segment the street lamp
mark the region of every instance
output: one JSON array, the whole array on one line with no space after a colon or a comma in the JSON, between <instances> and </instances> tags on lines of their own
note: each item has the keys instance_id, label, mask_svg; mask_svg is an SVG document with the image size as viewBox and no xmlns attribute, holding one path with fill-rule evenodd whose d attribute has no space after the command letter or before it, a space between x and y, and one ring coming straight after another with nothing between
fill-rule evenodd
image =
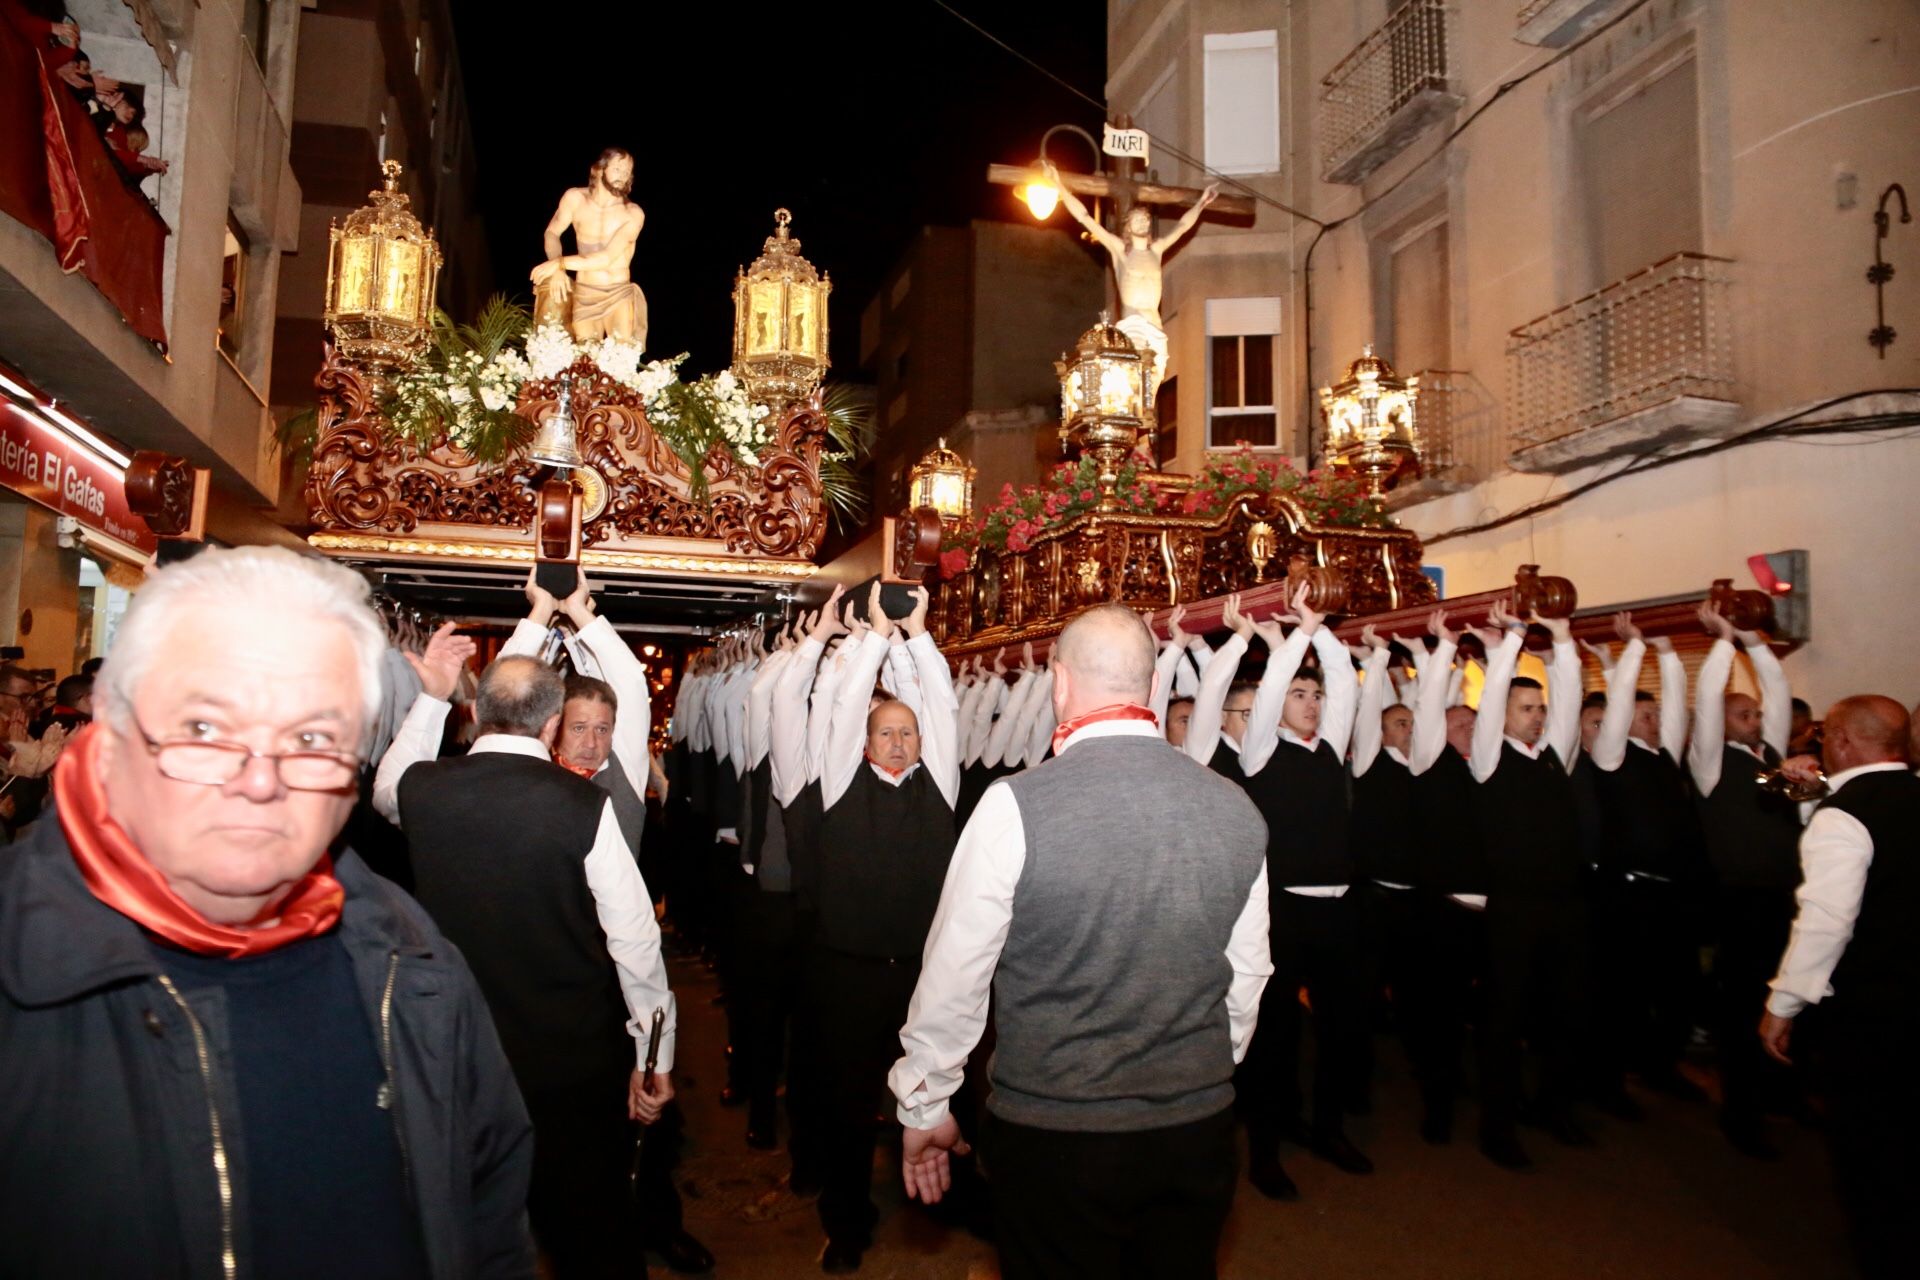
<instances>
[{"instance_id":1,"label":"street lamp","mask_svg":"<svg viewBox=\"0 0 1920 1280\"><path fill-rule=\"evenodd\" d=\"M1334 386L1321 388L1320 395L1327 431L1327 453L1336 466L1363 474L1371 497L1382 498L1390 481L1401 469L1418 461L1419 445L1415 421L1419 377L1399 378L1387 361L1376 355L1370 343L1365 345L1361 356L1349 365L1344 379Z\"/></svg>"},{"instance_id":2,"label":"street lamp","mask_svg":"<svg viewBox=\"0 0 1920 1280\"><path fill-rule=\"evenodd\" d=\"M1104 311L1098 324L1081 336L1074 350L1054 364L1061 381L1061 440L1097 460L1104 507L1113 505L1119 470L1132 454L1147 420L1144 396L1146 369L1144 355L1125 334L1110 323Z\"/></svg>"},{"instance_id":3,"label":"street lamp","mask_svg":"<svg viewBox=\"0 0 1920 1280\"><path fill-rule=\"evenodd\" d=\"M371 202L331 227L323 315L325 325L343 357L372 369L400 369L410 364L425 349L434 311L435 288L442 257L434 236L409 210L409 197L397 190L401 167L396 160L383 161L384 188L368 193Z\"/></svg>"},{"instance_id":4,"label":"street lamp","mask_svg":"<svg viewBox=\"0 0 1920 1280\"><path fill-rule=\"evenodd\" d=\"M971 512L975 468L957 453L947 447L945 439L941 438L936 446L909 470L910 508L928 507L934 509L947 524L963 519Z\"/></svg>"},{"instance_id":5,"label":"street lamp","mask_svg":"<svg viewBox=\"0 0 1920 1280\"><path fill-rule=\"evenodd\" d=\"M1058 188L1043 178L1030 178L1015 189L1015 194L1026 204L1034 217L1041 221L1047 220L1058 206L1060 193ZM1087 130L1073 124L1057 124L1048 128L1042 136L1034 169L1044 174L1047 162L1047 144L1054 134L1064 131L1078 135L1086 142L1094 156L1094 176L1102 175L1103 153L1100 145Z\"/></svg>"},{"instance_id":6,"label":"street lamp","mask_svg":"<svg viewBox=\"0 0 1920 1280\"><path fill-rule=\"evenodd\" d=\"M732 370L754 401L777 410L811 395L828 369L828 299L832 285L800 252L800 242L787 232L792 215L784 207L775 212L776 234L765 239L762 255L737 275L733 295L735 314Z\"/></svg>"}]
</instances>

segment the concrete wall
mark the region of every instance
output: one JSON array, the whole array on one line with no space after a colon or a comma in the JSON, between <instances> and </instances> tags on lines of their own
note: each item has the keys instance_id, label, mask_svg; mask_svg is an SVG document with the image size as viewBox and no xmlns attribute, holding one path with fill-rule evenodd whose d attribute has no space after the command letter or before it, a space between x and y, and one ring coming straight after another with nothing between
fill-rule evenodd
<instances>
[{"instance_id":1,"label":"concrete wall","mask_svg":"<svg viewBox=\"0 0 1920 1280\"><path fill-rule=\"evenodd\" d=\"M1895 224L1885 254L1903 269L1887 289L1888 322L1904 332L1881 361L1864 339L1875 315L1864 273L1873 256L1873 204L1890 181L1920 182L1920 10L1898 0L1814 6L1787 0L1649 0L1611 30L1502 97L1440 154L1444 134L1508 82L1554 55L1514 40L1514 4L1450 6L1451 73L1465 105L1355 187L1319 181L1319 81L1387 16L1385 0L1134 0L1110 5L1110 105L1133 111L1171 66L1179 80L1181 146L1200 154L1204 33L1271 28L1280 33L1283 172L1247 181L1255 188L1334 226L1311 252L1311 370L1304 370L1308 248L1318 229L1263 205L1253 231L1206 228L1168 263L1170 372L1183 376L1180 468L1198 465L1206 297L1283 295L1282 423L1298 454L1311 389L1337 378L1364 341L1392 342L1386 248L1410 227L1439 214L1448 224L1451 365L1466 373L1468 415L1496 460L1511 449L1509 332L1594 288L1588 221L1578 186L1576 112L1599 96L1628 92L1662 58L1692 56L1697 80L1702 250L1731 260L1730 312L1740 425L1756 426L1819 401L1878 389L1920 387L1920 286L1905 268L1920 250L1920 231ZM1798 691L1817 703L1867 688L1920 697L1920 677L1898 647L1874 641L1920 626L1920 573L1900 549L1920 468L1920 443L1895 434L1749 446L1601 487L1533 520L1435 541L1427 559L1446 568L1453 595L1499 586L1526 560L1574 578L1586 603L1623 602L1700 589L1714 576L1745 578L1746 556L1798 546L1813 552L1813 640L1787 662ZM1470 491L1402 510L1398 519L1430 538L1486 521L1601 474L1523 475L1503 469Z\"/></svg>"}]
</instances>

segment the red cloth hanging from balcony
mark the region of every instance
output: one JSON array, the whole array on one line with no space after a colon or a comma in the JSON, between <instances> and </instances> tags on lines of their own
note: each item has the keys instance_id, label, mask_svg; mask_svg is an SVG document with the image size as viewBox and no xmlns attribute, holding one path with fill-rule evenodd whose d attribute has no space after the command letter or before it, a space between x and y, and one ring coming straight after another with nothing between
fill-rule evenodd
<instances>
[{"instance_id":1,"label":"red cloth hanging from balcony","mask_svg":"<svg viewBox=\"0 0 1920 1280\"><path fill-rule=\"evenodd\" d=\"M64 271L81 272L116 306L136 333L163 348L167 345L161 290L168 226L142 194L127 185L83 107L48 68L49 54L30 29L35 20L11 3L0 3L0 126L0 210L48 238Z\"/></svg>"}]
</instances>

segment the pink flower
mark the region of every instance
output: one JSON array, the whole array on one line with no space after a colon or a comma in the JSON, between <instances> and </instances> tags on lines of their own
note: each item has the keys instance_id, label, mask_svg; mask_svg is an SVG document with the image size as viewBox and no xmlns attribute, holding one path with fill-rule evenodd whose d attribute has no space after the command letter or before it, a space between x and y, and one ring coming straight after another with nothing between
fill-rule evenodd
<instances>
[{"instance_id":1,"label":"pink flower","mask_svg":"<svg viewBox=\"0 0 1920 1280\"><path fill-rule=\"evenodd\" d=\"M1006 549L1010 552L1024 552L1030 550L1030 544L1024 535L1016 531L1009 533L1006 543Z\"/></svg>"},{"instance_id":2,"label":"pink flower","mask_svg":"<svg viewBox=\"0 0 1920 1280\"><path fill-rule=\"evenodd\" d=\"M1079 495L1079 500L1085 502L1090 502L1095 499L1095 495L1092 489L1082 489Z\"/></svg>"},{"instance_id":3,"label":"pink flower","mask_svg":"<svg viewBox=\"0 0 1920 1280\"><path fill-rule=\"evenodd\" d=\"M1199 491L1192 491L1181 502L1181 509L1183 513L1190 515L1199 511L1205 500L1203 494Z\"/></svg>"},{"instance_id":4,"label":"pink flower","mask_svg":"<svg viewBox=\"0 0 1920 1280\"><path fill-rule=\"evenodd\" d=\"M951 579L958 576L967 570L969 562L968 552L960 549L953 549L940 553L939 568L943 578Z\"/></svg>"}]
</instances>

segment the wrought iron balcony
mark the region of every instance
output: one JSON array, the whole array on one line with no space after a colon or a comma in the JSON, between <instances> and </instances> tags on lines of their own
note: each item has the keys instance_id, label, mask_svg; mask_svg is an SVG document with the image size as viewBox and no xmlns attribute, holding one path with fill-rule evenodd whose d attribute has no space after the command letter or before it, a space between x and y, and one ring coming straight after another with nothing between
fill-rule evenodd
<instances>
[{"instance_id":1,"label":"wrought iron balcony","mask_svg":"<svg viewBox=\"0 0 1920 1280\"><path fill-rule=\"evenodd\" d=\"M1515 39L1521 43L1557 48L1565 47L1596 27L1614 17L1631 4L1634 0L1529 0L1520 7L1516 20Z\"/></svg>"},{"instance_id":2,"label":"wrought iron balcony","mask_svg":"<svg viewBox=\"0 0 1920 1280\"><path fill-rule=\"evenodd\" d=\"M1443 0L1408 0L1322 79L1321 102L1322 177L1329 182L1356 184L1410 144L1424 129L1453 113L1463 101L1450 87L1447 11Z\"/></svg>"},{"instance_id":3,"label":"wrought iron balcony","mask_svg":"<svg viewBox=\"0 0 1920 1280\"><path fill-rule=\"evenodd\" d=\"M1717 434L1734 425L1741 411L1734 397L1727 260L1694 253L1679 253L1511 331L1507 350L1514 446L1511 462L1517 470L1557 472L1683 437Z\"/></svg>"}]
</instances>

